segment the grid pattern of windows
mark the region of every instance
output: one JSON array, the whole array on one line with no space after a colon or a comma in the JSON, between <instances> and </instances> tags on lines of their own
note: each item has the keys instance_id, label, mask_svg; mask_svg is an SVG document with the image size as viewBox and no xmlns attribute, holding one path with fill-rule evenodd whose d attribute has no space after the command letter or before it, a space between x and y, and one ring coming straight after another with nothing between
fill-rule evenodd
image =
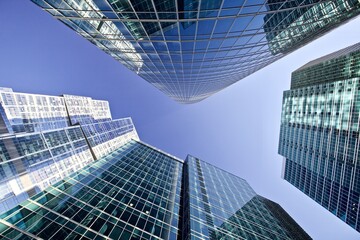
<instances>
[{"instance_id":1,"label":"grid pattern of windows","mask_svg":"<svg viewBox=\"0 0 360 240\"><path fill-rule=\"evenodd\" d=\"M0 88L0 104L3 109L3 113L0 117L8 121L7 130L6 132L14 133L25 132L34 132L59 128L63 128L69 126L64 100L62 97L19 93L13 92L12 89L4 88Z\"/></svg>"},{"instance_id":2,"label":"grid pattern of windows","mask_svg":"<svg viewBox=\"0 0 360 240\"><path fill-rule=\"evenodd\" d=\"M10 210L0 215L0 237L6 239L30 239L34 238L51 239L119 239L123 240L148 239L188 240L205 239L270 239L311 239L279 205L256 194L244 180L191 156L184 162L147 144L135 141L130 141L115 151L73 173Z\"/></svg>"},{"instance_id":3,"label":"grid pattern of windows","mask_svg":"<svg viewBox=\"0 0 360 240\"><path fill-rule=\"evenodd\" d=\"M271 63L359 14L359 0L336 0L332 1L314 0L289 0L285 1L265 0L246 1L222 0L161 0L156 1L150 0L133 1L127 0L31 0L36 4L71 28L153 85L177 101L187 103L200 101Z\"/></svg>"},{"instance_id":4,"label":"grid pattern of windows","mask_svg":"<svg viewBox=\"0 0 360 240\"><path fill-rule=\"evenodd\" d=\"M130 117L116 120L95 123L55 130L36 133L31 133L0 136L0 213L16 205L36 193L96 159L100 158L122 146L132 139L139 140L136 130Z\"/></svg>"},{"instance_id":5,"label":"grid pattern of windows","mask_svg":"<svg viewBox=\"0 0 360 240\"><path fill-rule=\"evenodd\" d=\"M29 197L41 191L50 185L55 183L69 174L80 169L94 160L80 127L69 127L60 130L11 136L4 137L0 137L0 213L13 207L20 203Z\"/></svg>"},{"instance_id":6,"label":"grid pattern of windows","mask_svg":"<svg viewBox=\"0 0 360 240\"><path fill-rule=\"evenodd\" d=\"M44 239L119 239L123 240L132 239L167 239L176 240L180 199L182 163L175 159L152 148L138 142L132 141L104 158L97 161L48 188L10 211L0 215L0 236L5 239L31 239L35 237L40 237Z\"/></svg>"},{"instance_id":7,"label":"grid pattern of windows","mask_svg":"<svg viewBox=\"0 0 360 240\"><path fill-rule=\"evenodd\" d=\"M89 97L85 97L69 95L64 95L63 97L13 92L12 88L0 88L0 117L4 123L0 123L1 129L0 133L11 133L36 132L67 127L78 123L82 124L86 124L95 122L108 121L112 119L108 101L101 100L94 100Z\"/></svg>"},{"instance_id":8,"label":"grid pattern of windows","mask_svg":"<svg viewBox=\"0 0 360 240\"><path fill-rule=\"evenodd\" d=\"M297 70L292 73L291 85L291 89L300 88L314 85L319 84L331 82L352 79L356 79L360 78L360 65L360 43L358 43L353 45L335 52L322 57L312 61L306 64Z\"/></svg>"},{"instance_id":9,"label":"grid pattern of windows","mask_svg":"<svg viewBox=\"0 0 360 240\"><path fill-rule=\"evenodd\" d=\"M134 126L131 118L124 118L115 120L107 121L81 125L81 127L87 140L89 145L94 153L96 158L100 158L115 150L130 140L139 140L136 130Z\"/></svg>"},{"instance_id":10,"label":"grid pattern of windows","mask_svg":"<svg viewBox=\"0 0 360 240\"><path fill-rule=\"evenodd\" d=\"M359 141L360 103L360 43L344 49L313 61L303 66L292 74L292 89L284 92L283 100L279 147L279 154L285 157L284 174L284 179L288 181L324 207L358 231L360 231L360 223L359 219L360 209L360 166L359 162L360 156Z\"/></svg>"},{"instance_id":11,"label":"grid pattern of windows","mask_svg":"<svg viewBox=\"0 0 360 240\"><path fill-rule=\"evenodd\" d=\"M22 93L17 93L8 88L0 88L0 213L11 208L73 172L83 167L89 163L108 154L126 143L132 139L139 140L137 133L131 119L127 118L112 120L108 101L94 100L88 97L83 97L68 95L60 97ZM80 124L80 126L72 127L71 124Z\"/></svg>"},{"instance_id":12,"label":"grid pattern of windows","mask_svg":"<svg viewBox=\"0 0 360 240\"><path fill-rule=\"evenodd\" d=\"M90 97L86 97L70 95L63 95L65 102L66 108L72 125L79 123L82 124L91 123L95 121L104 121L111 120L111 114L108 101L100 100L94 100Z\"/></svg>"},{"instance_id":13,"label":"grid pattern of windows","mask_svg":"<svg viewBox=\"0 0 360 240\"><path fill-rule=\"evenodd\" d=\"M298 131L314 128L319 128L319 130L330 131L328 130L333 129L332 133L335 134L335 131L347 131L350 136L355 135L359 128L360 104L360 78L347 79L347 80L332 82L285 91L283 96L282 115L281 122L284 128L292 127Z\"/></svg>"},{"instance_id":14,"label":"grid pattern of windows","mask_svg":"<svg viewBox=\"0 0 360 240\"><path fill-rule=\"evenodd\" d=\"M280 206L256 194L246 181L227 172L191 156L188 156L185 163L185 188L189 188L184 193L185 204L183 218L183 239L187 240L220 239L298 239L311 239Z\"/></svg>"}]
</instances>

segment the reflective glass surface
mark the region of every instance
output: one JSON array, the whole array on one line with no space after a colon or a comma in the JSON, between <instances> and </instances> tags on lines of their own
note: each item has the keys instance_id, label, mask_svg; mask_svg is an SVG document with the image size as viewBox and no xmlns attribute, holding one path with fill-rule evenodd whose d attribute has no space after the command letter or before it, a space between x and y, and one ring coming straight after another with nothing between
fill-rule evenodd
<instances>
[{"instance_id":1,"label":"reflective glass surface","mask_svg":"<svg viewBox=\"0 0 360 240\"><path fill-rule=\"evenodd\" d=\"M310 238L279 205L256 194L244 180L191 156L188 157L185 163L170 155L141 142L131 141L118 149L61 180L12 209L0 215L0 237L7 239L23 239L40 237L44 239L145 239L193 240L200 239L227 239L231 240L248 239L297 239L302 240Z\"/></svg>"},{"instance_id":2,"label":"reflective glass surface","mask_svg":"<svg viewBox=\"0 0 360 240\"><path fill-rule=\"evenodd\" d=\"M79 126L75 127L70 127L53 131L0 137L0 213L11 208L44 189L50 185L55 183L69 174L80 169L94 160L85 138Z\"/></svg>"},{"instance_id":3,"label":"reflective glass surface","mask_svg":"<svg viewBox=\"0 0 360 240\"><path fill-rule=\"evenodd\" d=\"M359 161L360 157L359 142L360 100L360 43L349 47L310 62L294 72L292 76L291 90L285 91L283 97L282 116L281 121L279 147L279 154L285 157L284 179L288 181L356 230L360 231L359 213L360 191L360 166Z\"/></svg>"},{"instance_id":4,"label":"reflective glass surface","mask_svg":"<svg viewBox=\"0 0 360 240\"><path fill-rule=\"evenodd\" d=\"M3 133L7 133L34 132L67 127L69 124L63 97L21 93L13 92L12 89L6 88L0 88L0 102L2 114L0 116L7 123L6 130L4 129Z\"/></svg>"},{"instance_id":5,"label":"reflective glass surface","mask_svg":"<svg viewBox=\"0 0 360 240\"><path fill-rule=\"evenodd\" d=\"M293 219L277 204L256 194L249 184L244 180L227 172L194 157L188 155L185 166L186 170L184 176L185 186L184 197L185 201L183 217L183 239L187 240L222 239L234 240L245 239L302 239L311 239Z\"/></svg>"},{"instance_id":6,"label":"reflective glass surface","mask_svg":"<svg viewBox=\"0 0 360 240\"><path fill-rule=\"evenodd\" d=\"M96 158L100 158L115 150L126 143L132 139L135 140L139 140L136 130L131 118L123 118L109 121L105 121L88 124L81 124L81 127L88 143Z\"/></svg>"},{"instance_id":7,"label":"reflective glass surface","mask_svg":"<svg viewBox=\"0 0 360 240\"><path fill-rule=\"evenodd\" d=\"M270 0L252 0L248 1L238 0L156 0L85 0L31 0L36 4L97 46L153 85L177 101L187 103L200 101L273 62L359 14L360 1L354 0L336 0L332 1L310 0L290 0L286 1Z\"/></svg>"},{"instance_id":8,"label":"reflective glass surface","mask_svg":"<svg viewBox=\"0 0 360 240\"><path fill-rule=\"evenodd\" d=\"M13 92L13 90L9 88L0 88L0 134L9 133L36 132L67 127L76 124L86 124L95 122L108 121L112 119L108 101L102 100L95 100L89 97L76 96L72 95L56 96Z\"/></svg>"},{"instance_id":9,"label":"reflective glass surface","mask_svg":"<svg viewBox=\"0 0 360 240\"><path fill-rule=\"evenodd\" d=\"M29 197L42 190L51 184L55 183L69 174L85 166L89 163L104 156L130 141L131 139L140 140L133 124L131 118L121 119L96 123L88 124L49 131L34 133L7 135L0 136L0 213L13 207Z\"/></svg>"},{"instance_id":10,"label":"reflective glass surface","mask_svg":"<svg viewBox=\"0 0 360 240\"><path fill-rule=\"evenodd\" d=\"M169 239L176 240L180 199L182 163L175 159L152 148L137 142L132 141L106 157L91 164L24 202L16 208L0 215L0 236L5 239L23 239L35 237L46 239L119 239L123 240L132 239Z\"/></svg>"},{"instance_id":11,"label":"reflective glass surface","mask_svg":"<svg viewBox=\"0 0 360 240\"><path fill-rule=\"evenodd\" d=\"M111 114L109 105L108 101L100 100L93 100L92 98L88 97L69 95L63 95L64 100L69 118L72 125L79 123L82 124L91 123L95 121L106 121L111 120Z\"/></svg>"},{"instance_id":12,"label":"reflective glass surface","mask_svg":"<svg viewBox=\"0 0 360 240\"><path fill-rule=\"evenodd\" d=\"M132 139L139 140L136 130L130 118L112 120L108 101L94 100L88 97L65 95L61 97L21 93L17 93L7 88L0 88L0 213L11 208L73 172L117 149ZM78 126L70 126L74 123Z\"/></svg>"}]
</instances>

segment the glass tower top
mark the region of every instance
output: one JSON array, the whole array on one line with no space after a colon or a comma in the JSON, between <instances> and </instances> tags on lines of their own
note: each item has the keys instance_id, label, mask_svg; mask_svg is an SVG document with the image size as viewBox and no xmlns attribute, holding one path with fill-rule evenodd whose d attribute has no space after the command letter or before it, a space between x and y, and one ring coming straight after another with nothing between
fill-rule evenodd
<instances>
[{"instance_id":1,"label":"glass tower top","mask_svg":"<svg viewBox=\"0 0 360 240\"><path fill-rule=\"evenodd\" d=\"M285 91L283 97L281 124L280 131L279 152L284 158L283 178L306 194L356 230L360 232L360 166L359 161L360 157L359 144L360 102L360 43L354 45L317 59L306 64L292 73L291 90Z\"/></svg>"},{"instance_id":2,"label":"glass tower top","mask_svg":"<svg viewBox=\"0 0 360 240\"><path fill-rule=\"evenodd\" d=\"M360 1L354 0L338 0L332 1L310 0L301 1L297 0L286 1L264 0L245 1L225 0L161 0L156 1L148 0L137 1L123 0L31 0L35 3L101 49L175 100L184 103L192 103L202 100L264 67L359 14Z\"/></svg>"},{"instance_id":3,"label":"glass tower top","mask_svg":"<svg viewBox=\"0 0 360 240\"><path fill-rule=\"evenodd\" d=\"M33 132L44 131L54 129L62 128L77 124L86 124L104 121L110 121L112 118L108 101L102 100L95 100L89 97L76 96L72 95L54 96L35 94L14 92L11 88L4 88L0 87L0 134L10 133Z\"/></svg>"}]
</instances>

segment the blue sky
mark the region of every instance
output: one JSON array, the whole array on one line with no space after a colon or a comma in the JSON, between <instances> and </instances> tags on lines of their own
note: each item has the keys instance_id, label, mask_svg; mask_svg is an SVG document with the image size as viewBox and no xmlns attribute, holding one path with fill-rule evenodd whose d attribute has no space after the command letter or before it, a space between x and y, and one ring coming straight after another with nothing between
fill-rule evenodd
<instances>
[{"instance_id":1,"label":"blue sky","mask_svg":"<svg viewBox=\"0 0 360 240\"><path fill-rule=\"evenodd\" d=\"M185 158L188 153L218 166L247 180L257 193L277 202L315 239L360 239L360 234L345 224L287 182L280 178L281 172L282 157L277 154L281 109L282 92L290 87L291 72L311 60L358 42L360 34L360 18L356 19L284 58L203 101L192 105L180 105L166 96L64 25L47 14L29 1L19 0L11 1L0 1L0 20L1 24L0 37L0 86L11 87L14 91L47 94L51 95L70 94L89 96L95 99L105 99L109 101L114 119L131 115L142 140L175 156Z\"/></svg>"}]
</instances>

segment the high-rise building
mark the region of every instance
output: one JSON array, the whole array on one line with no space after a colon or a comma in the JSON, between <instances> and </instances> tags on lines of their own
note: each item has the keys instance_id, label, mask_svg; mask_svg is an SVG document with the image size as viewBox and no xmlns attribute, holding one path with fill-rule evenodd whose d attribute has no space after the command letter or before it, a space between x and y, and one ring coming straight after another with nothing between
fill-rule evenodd
<instances>
[{"instance_id":1,"label":"high-rise building","mask_svg":"<svg viewBox=\"0 0 360 240\"><path fill-rule=\"evenodd\" d=\"M191 1L187 0L128 1L114 0L31 0L36 4L131 70L176 101L187 103L200 101L262 68L358 15L360 11L360 2L356 0L345 0L323 1L319 0L291 1L260 0L254 1L214 0Z\"/></svg>"},{"instance_id":2,"label":"high-rise building","mask_svg":"<svg viewBox=\"0 0 360 240\"><path fill-rule=\"evenodd\" d=\"M115 150L132 139L139 139L131 118L127 118L112 120L108 102L96 100L85 97L65 95L63 97L18 93L12 91L12 89L0 88L0 196L0 213L11 208L75 171Z\"/></svg>"},{"instance_id":3,"label":"high-rise building","mask_svg":"<svg viewBox=\"0 0 360 240\"><path fill-rule=\"evenodd\" d=\"M279 145L279 152L284 158L283 178L299 189L346 223L360 232L360 200L360 158L359 139L360 103L360 43L346 48L312 61L306 64L292 73L291 90L285 91L283 96L281 125Z\"/></svg>"},{"instance_id":4,"label":"high-rise building","mask_svg":"<svg viewBox=\"0 0 360 240\"><path fill-rule=\"evenodd\" d=\"M311 239L279 205L267 199L256 194L255 192L245 180L216 167L197 158L189 155L186 160L184 166L184 197L183 218L182 222L183 226L183 234L182 239L186 240L217 239L307 239Z\"/></svg>"},{"instance_id":5,"label":"high-rise building","mask_svg":"<svg viewBox=\"0 0 360 240\"><path fill-rule=\"evenodd\" d=\"M9 211L0 216L0 236L6 239L21 239L39 237L43 239L129 239L175 239L178 232L182 168L182 162L175 158L140 143L132 141L103 158L72 174Z\"/></svg>"},{"instance_id":6,"label":"high-rise building","mask_svg":"<svg viewBox=\"0 0 360 240\"><path fill-rule=\"evenodd\" d=\"M10 210L0 215L0 237L7 239L41 238L46 239L145 239L168 239L172 240L187 239L279 239L311 239L291 217L278 205L256 194L244 180L191 156L184 162L177 158L139 141L132 140L104 157L71 174Z\"/></svg>"},{"instance_id":7,"label":"high-rise building","mask_svg":"<svg viewBox=\"0 0 360 240\"><path fill-rule=\"evenodd\" d=\"M94 100L89 97L76 96L72 95L63 95L65 105L70 122L73 125L78 123L82 124L96 122L111 120L112 118L108 101L98 100Z\"/></svg>"},{"instance_id":8,"label":"high-rise building","mask_svg":"<svg viewBox=\"0 0 360 240\"><path fill-rule=\"evenodd\" d=\"M1 106L0 111L0 124L1 134L10 133L33 132L42 131L66 127L70 125L67 113L64 99L59 96L53 96L30 94L13 92L12 88L0 88L0 102Z\"/></svg>"},{"instance_id":9,"label":"high-rise building","mask_svg":"<svg viewBox=\"0 0 360 240\"><path fill-rule=\"evenodd\" d=\"M0 88L0 102L1 106L0 111L0 134L7 133L35 132L67 127L78 123L81 124L91 123L104 121L108 121L112 119L108 101L100 100L94 100L89 97L75 96L71 95L55 96L44 95L14 92L11 88Z\"/></svg>"}]
</instances>

